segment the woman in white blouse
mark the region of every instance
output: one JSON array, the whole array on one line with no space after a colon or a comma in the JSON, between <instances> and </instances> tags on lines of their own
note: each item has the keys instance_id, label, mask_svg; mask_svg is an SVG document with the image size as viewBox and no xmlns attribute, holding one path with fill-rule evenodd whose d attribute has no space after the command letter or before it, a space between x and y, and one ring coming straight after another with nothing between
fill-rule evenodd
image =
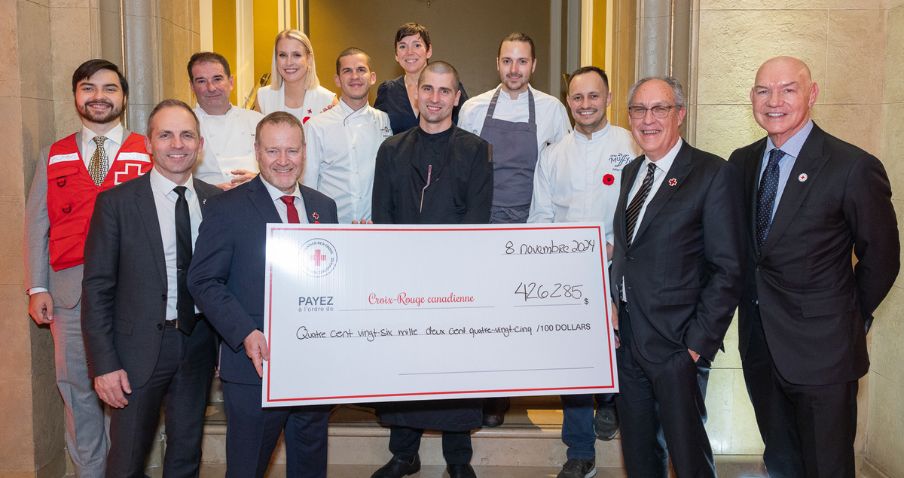
<instances>
[{"instance_id":1,"label":"woman in white blouse","mask_svg":"<svg viewBox=\"0 0 904 478\"><path fill-rule=\"evenodd\" d=\"M329 109L338 102L335 94L320 85L316 72L313 48L309 38L301 31L290 29L279 33L276 38L269 86L261 87L258 91L254 109L266 115L275 111L283 111L291 113L304 123L311 117Z\"/></svg>"}]
</instances>

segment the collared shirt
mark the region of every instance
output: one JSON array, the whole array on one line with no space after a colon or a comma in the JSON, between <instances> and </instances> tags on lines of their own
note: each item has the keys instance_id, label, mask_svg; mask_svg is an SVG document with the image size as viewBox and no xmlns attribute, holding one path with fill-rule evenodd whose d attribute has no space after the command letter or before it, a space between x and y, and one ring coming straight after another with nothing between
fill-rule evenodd
<instances>
[{"instance_id":1,"label":"collared shirt","mask_svg":"<svg viewBox=\"0 0 904 478\"><path fill-rule=\"evenodd\" d=\"M173 190L178 185L162 175L155 168L150 171L150 182L156 208L165 258L167 277L167 293L166 320L175 320L177 316L177 244L175 221L175 211L178 194ZM192 246L194 250L194 244L198 236L198 230L202 217L197 194L194 188L193 180L190 176L184 185L187 189L185 196L188 203L191 224Z\"/></svg>"},{"instance_id":2,"label":"collared shirt","mask_svg":"<svg viewBox=\"0 0 904 478\"><path fill-rule=\"evenodd\" d=\"M796 160L805 142L813 128L813 121L809 120L803 128L785 142L779 149L785 153L779 160L779 181L771 215L773 218L776 211ZM767 137L767 143L761 163L759 178L761 179L764 172L767 166L770 153L775 147L771 139Z\"/></svg>"},{"instance_id":3,"label":"collared shirt","mask_svg":"<svg viewBox=\"0 0 904 478\"><path fill-rule=\"evenodd\" d=\"M233 179L232 170L241 169L258 172L258 168L254 148L256 126L263 116L260 112L232 106L224 115L209 115L198 105L193 109L199 119L201 135L204 139L204 146L194 171L194 176L211 184L219 184L229 182Z\"/></svg>"},{"instance_id":4,"label":"collared shirt","mask_svg":"<svg viewBox=\"0 0 904 478\"><path fill-rule=\"evenodd\" d=\"M604 224L607 242L613 243L612 227L614 214L620 192L622 168L641 153L630 132L618 126L607 124L602 130L593 133L590 139L576 131L572 131L561 141L547 148L541 155L534 178L533 196L528 222L539 223L558 222L600 222Z\"/></svg>"},{"instance_id":5,"label":"collared shirt","mask_svg":"<svg viewBox=\"0 0 904 478\"><path fill-rule=\"evenodd\" d=\"M367 105L355 111L341 99L338 105L310 119L305 125L306 153L306 163L303 183L334 199L337 205L339 223L350 223L354 220L371 220L372 195L375 160L379 148L383 141L392 135L388 114Z\"/></svg>"},{"instance_id":6,"label":"collared shirt","mask_svg":"<svg viewBox=\"0 0 904 478\"><path fill-rule=\"evenodd\" d=\"M557 98L528 86L534 97L537 131L538 152L542 152L544 148L559 141L572 130L565 107ZM485 118L491 101L496 90L495 88L466 101L460 110L458 126L479 136L483 128ZM516 99L512 99L508 93L501 91L497 103L493 118L511 122L529 122L529 96L527 91L520 93Z\"/></svg>"},{"instance_id":7,"label":"collared shirt","mask_svg":"<svg viewBox=\"0 0 904 478\"><path fill-rule=\"evenodd\" d=\"M291 194L287 194L272 185L261 176L261 179L267 190L276 208L282 222L288 223L288 211L287 206L281 199L282 196L290 195L295 197L294 204L297 210L299 217L299 221L302 225L308 223L307 215L303 199L300 192L300 189L296 183L294 190Z\"/></svg>"},{"instance_id":8,"label":"collared shirt","mask_svg":"<svg viewBox=\"0 0 904 478\"><path fill-rule=\"evenodd\" d=\"M647 173L648 165L652 163L656 165L652 187L643 204L636 221L634 230L630 239L632 242L641 225L648 205L657 192L665 178L683 144L683 140L679 138L675 145L669 150L667 154L655 162L646 157L639 169L626 201L626 208L631 202L638 191Z\"/></svg>"},{"instance_id":9,"label":"collared shirt","mask_svg":"<svg viewBox=\"0 0 904 478\"><path fill-rule=\"evenodd\" d=\"M124 139L124 129L121 123L120 123L103 135L106 139L103 146L108 158L110 166L116 157ZM85 164L86 168L89 166L91 159L97 148L97 144L93 141L97 134L85 126L82 126L81 133L81 147L82 158Z\"/></svg>"}]
</instances>

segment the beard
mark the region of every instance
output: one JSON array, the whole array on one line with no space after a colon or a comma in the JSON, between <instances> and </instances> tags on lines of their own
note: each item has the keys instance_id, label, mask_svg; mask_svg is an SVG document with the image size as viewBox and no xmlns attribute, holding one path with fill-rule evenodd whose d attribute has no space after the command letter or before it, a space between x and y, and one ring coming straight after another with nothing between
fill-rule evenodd
<instances>
[{"instance_id":1,"label":"beard","mask_svg":"<svg viewBox=\"0 0 904 478\"><path fill-rule=\"evenodd\" d=\"M81 105L77 105L77 110L80 117L90 122L97 123L108 123L118 119L122 116L124 109L124 105L121 105L117 108L112 102L106 101L91 101ZM109 106L109 110L106 112L101 114L93 113L88 106L93 104L103 104Z\"/></svg>"}]
</instances>

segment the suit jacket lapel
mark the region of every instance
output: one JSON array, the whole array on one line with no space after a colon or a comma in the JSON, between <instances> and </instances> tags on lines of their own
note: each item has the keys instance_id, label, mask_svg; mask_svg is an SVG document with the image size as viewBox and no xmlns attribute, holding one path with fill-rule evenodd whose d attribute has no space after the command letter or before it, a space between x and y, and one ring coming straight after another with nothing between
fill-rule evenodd
<instances>
[{"instance_id":1,"label":"suit jacket lapel","mask_svg":"<svg viewBox=\"0 0 904 478\"><path fill-rule=\"evenodd\" d=\"M772 222L767 239L762 248L761 255L765 255L769 250L779 239L796 215L799 208L809 192L814 180L825 163L823 152L824 133L815 124L813 129L804 144L795 162L784 189ZM802 176L805 180L799 180Z\"/></svg>"},{"instance_id":2,"label":"suit jacket lapel","mask_svg":"<svg viewBox=\"0 0 904 478\"><path fill-rule=\"evenodd\" d=\"M764 138L753 146L745 163L745 169L743 172L745 180L745 192L750 199L749 204L749 224L747 229L755 249L759 254L759 249L756 238L756 221L757 215L759 179L766 143L766 139Z\"/></svg>"},{"instance_id":3,"label":"suit jacket lapel","mask_svg":"<svg viewBox=\"0 0 904 478\"><path fill-rule=\"evenodd\" d=\"M249 183L248 194L250 199L255 206L266 223L281 223L282 221L274 203L267 189L259 175Z\"/></svg>"},{"instance_id":4,"label":"suit jacket lapel","mask_svg":"<svg viewBox=\"0 0 904 478\"><path fill-rule=\"evenodd\" d=\"M144 228L148 246L161 281L166 285L167 279L165 258L159 221L150 181L150 174L145 174L133 180L142 182L141 187L136 188L135 199L134 203L138 209L138 213Z\"/></svg>"},{"instance_id":5,"label":"suit jacket lapel","mask_svg":"<svg viewBox=\"0 0 904 478\"><path fill-rule=\"evenodd\" d=\"M305 188L299 186L301 195L303 200L308 222L310 224L316 224L320 223L321 216L321 212L317 210L317 205L312 196Z\"/></svg>"},{"instance_id":6,"label":"suit jacket lapel","mask_svg":"<svg viewBox=\"0 0 904 478\"><path fill-rule=\"evenodd\" d=\"M647 205L641 221L635 234L635 239L632 244L637 243L636 239L641 236L662 208L670 199L679 188L684 184L684 180L693 168L693 164L691 160L691 146L684 142L670 168L655 194ZM672 179L676 180L674 187L669 183Z\"/></svg>"},{"instance_id":7,"label":"suit jacket lapel","mask_svg":"<svg viewBox=\"0 0 904 478\"><path fill-rule=\"evenodd\" d=\"M207 194L207 190L199 179L193 178L193 183L195 192L198 196L199 205L203 216L204 211L206 207L206 201L211 197Z\"/></svg>"},{"instance_id":8,"label":"suit jacket lapel","mask_svg":"<svg viewBox=\"0 0 904 478\"><path fill-rule=\"evenodd\" d=\"M625 222L625 211L627 207L631 188L635 181L640 167L644 163L645 156L641 155L630 163L623 169L619 202L617 206L613 224L614 233L617 234L622 244L627 244L627 239L625 236L626 223ZM619 227L614 227L616 223Z\"/></svg>"}]
</instances>

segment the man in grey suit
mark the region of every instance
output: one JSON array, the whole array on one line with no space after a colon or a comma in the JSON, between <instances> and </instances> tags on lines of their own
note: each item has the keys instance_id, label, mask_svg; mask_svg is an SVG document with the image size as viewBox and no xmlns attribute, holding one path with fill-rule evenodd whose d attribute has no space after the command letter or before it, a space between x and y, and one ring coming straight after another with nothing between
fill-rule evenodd
<instances>
[{"instance_id":1,"label":"man in grey suit","mask_svg":"<svg viewBox=\"0 0 904 478\"><path fill-rule=\"evenodd\" d=\"M187 271L206 200L221 190L192 177L192 170L203 145L198 119L188 105L178 100L165 100L156 106L149 116L147 147L155 162L151 173L98 196L86 243L83 288L82 322L89 369L98 396L111 407L110 436L111 446L106 468L106 477L143 477L146 457L151 448L162 404L165 408L167 442L164 463L164 476L198 476L203 420L216 357L215 334L196 308L186 286Z\"/></svg>"},{"instance_id":2,"label":"man in grey suit","mask_svg":"<svg viewBox=\"0 0 904 478\"><path fill-rule=\"evenodd\" d=\"M77 473L82 478L103 477L108 445L102 406L93 390L87 369L80 320L80 304L84 243L89 223L98 193L147 172L151 167L151 160L145 149L145 137L123 129L120 121L128 95L128 83L115 64L94 58L82 64L73 72L72 85L75 102L82 126L78 132L61 139L44 149L38 162L26 204L26 264L25 287L29 297L29 314L38 326L49 326L54 337L56 381L64 403L67 447Z\"/></svg>"}]
</instances>

